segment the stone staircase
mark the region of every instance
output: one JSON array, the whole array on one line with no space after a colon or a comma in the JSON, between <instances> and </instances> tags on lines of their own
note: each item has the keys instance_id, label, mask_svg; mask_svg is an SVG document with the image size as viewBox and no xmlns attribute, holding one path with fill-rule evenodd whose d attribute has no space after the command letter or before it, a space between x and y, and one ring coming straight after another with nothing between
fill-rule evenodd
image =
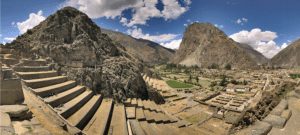
<instances>
[{"instance_id":1,"label":"stone staircase","mask_svg":"<svg viewBox=\"0 0 300 135\"><path fill-rule=\"evenodd\" d=\"M68 125L78 129L78 133L91 135L98 134L123 134L138 135L142 134L149 135L153 134L157 135L162 134L198 134L194 129L187 127L185 123L170 115L163 111L163 109L153 101L133 98L128 98L125 103L115 103L112 99L104 98L99 94L95 94L85 86L79 85L73 80L68 80L67 76L59 75L56 70L52 70L50 65L46 60L40 59L36 60L22 59L14 54L13 50L9 49L1 49L1 62L12 68L17 75L22 79L23 88L29 91L35 95L61 118Z\"/></svg>"}]
</instances>

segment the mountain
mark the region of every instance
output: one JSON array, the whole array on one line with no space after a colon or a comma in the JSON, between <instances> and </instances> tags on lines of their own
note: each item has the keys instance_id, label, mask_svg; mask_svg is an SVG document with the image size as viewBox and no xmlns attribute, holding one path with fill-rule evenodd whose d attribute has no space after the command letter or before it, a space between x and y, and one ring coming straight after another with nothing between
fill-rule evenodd
<instances>
[{"instance_id":1,"label":"mountain","mask_svg":"<svg viewBox=\"0 0 300 135\"><path fill-rule=\"evenodd\" d=\"M117 32L105 29L102 29L102 32L107 34L109 37L115 41L119 42L122 46L126 48L126 50L130 53L135 57L143 61L144 63L149 64L157 64L166 63L174 57L175 51L171 49L168 49L154 42L147 40L141 39L137 39L125 34L121 33L122 32Z\"/></svg>"},{"instance_id":2,"label":"mountain","mask_svg":"<svg viewBox=\"0 0 300 135\"><path fill-rule=\"evenodd\" d=\"M85 14L72 7L66 7L59 10L38 25L28 31L24 34L16 38L9 46L20 52L22 56L30 57L33 58L39 56L49 59L55 62L54 68L58 70L62 74L67 75L69 78L74 80L87 86L96 92L108 97L113 97L119 100L123 100L127 97L132 97L147 98L148 95L146 85L141 76L142 65L136 59L126 52L122 46L110 39L107 35L102 33L101 29Z\"/></svg>"},{"instance_id":3,"label":"mountain","mask_svg":"<svg viewBox=\"0 0 300 135\"><path fill-rule=\"evenodd\" d=\"M196 65L203 67L208 67L212 65L218 65L219 67L223 67L229 63L233 68L243 69L252 68L256 68L260 64L265 63L267 60L263 55L256 51L251 47L247 45L237 43L230 38L222 31L213 25L208 23L194 23L189 25L185 31L182 41L179 48L176 52L175 56L172 62L177 64L181 64L189 66Z\"/></svg>"},{"instance_id":4,"label":"mountain","mask_svg":"<svg viewBox=\"0 0 300 135\"><path fill-rule=\"evenodd\" d=\"M296 67L300 67L300 39L298 39L287 47L274 56L271 60L272 65L276 66L287 67L285 68Z\"/></svg>"},{"instance_id":5,"label":"mountain","mask_svg":"<svg viewBox=\"0 0 300 135\"><path fill-rule=\"evenodd\" d=\"M256 61L258 65L261 65L266 63L270 60L264 56L264 55L257 51L253 49L250 45L244 44L237 43L239 44L237 45L243 49L243 50L247 52L247 54L249 54L252 59Z\"/></svg>"}]
</instances>

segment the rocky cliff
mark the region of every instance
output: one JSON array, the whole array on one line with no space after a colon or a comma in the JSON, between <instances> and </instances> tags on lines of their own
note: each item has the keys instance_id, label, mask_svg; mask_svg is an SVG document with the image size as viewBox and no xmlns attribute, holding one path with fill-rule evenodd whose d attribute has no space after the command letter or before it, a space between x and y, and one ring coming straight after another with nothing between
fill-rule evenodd
<instances>
[{"instance_id":1,"label":"rocky cliff","mask_svg":"<svg viewBox=\"0 0 300 135\"><path fill-rule=\"evenodd\" d=\"M208 67L212 65L217 65L221 68L228 64L235 68L241 69L252 68L256 68L258 64L261 64L265 62L266 58L258 52L254 50L248 45L241 45L237 43L231 39L222 31L213 25L208 23L194 23L188 26L186 30L178 51L176 51L175 57L173 60L174 63L181 64L189 66L193 65L197 65L201 67Z\"/></svg>"},{"instance_id":2,"label":"rocky cliff","mask_svg":"<svg viewBox=\"0 0 300 135\"><path fill-rule=\"evenodd\" d=\"M271 64L275 66L277 66L289 68L296 67L300 67L300 39L298 39L280 52L271 59Z\"/></svg>"},{"instance_id":3,"label":"rocky cliff","mask_svg":"<svg viewBox=\"0 0 300 135\"><path fill-rule=\"evenodd\" d=\"M137 39L130 36L122 33L109 30L105 29L102 29L102 32L107 34L110 38L118 42L124 47L125 47L127 51L133 55L134 57L139 59L145 63L148 64L152 65L153 64L157 64L166 63L173 58L175 51L170 49L168 49L154 42L147 40L141 39Z\"/></svg>"},{"instance_id":4,"label":"rocky cliff","mask_svg":"<svg viewBox=\"0 0 300 135\"><path fill-rule=\"evenodd\" d=\"M56 63L55 68L63 74L67 75L70 79L75 79L78 83L82 83L97 92L99 92L106 96L113 97L120 100L124 99L127 97L134 97L147 98L147 92L146 85L141 76L140 73L142 65L128 53L125 50L122 46L114 42L107 35L102 33L101 29L85 14L74 8L66 7L49 16L49 17L38 25L24 34L20 36L8 46L20 51L24 55L37 55L50 58Z\"/></svg>"}]
</instances>

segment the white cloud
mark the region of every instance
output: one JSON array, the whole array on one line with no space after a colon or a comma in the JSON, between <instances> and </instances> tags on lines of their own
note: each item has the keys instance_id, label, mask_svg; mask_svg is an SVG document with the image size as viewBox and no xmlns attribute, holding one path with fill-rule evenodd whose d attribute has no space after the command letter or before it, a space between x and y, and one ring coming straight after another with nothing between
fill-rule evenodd
<instances>
[{"instance_id":1,"label":"white cloud","mask_svg":"<svg viewBox=\"0 0 300 135\"><path fill-rule=\"evenodd\" d=\"M154 42L161 43L167 42L172 40L176 38L179 35L175 34L164 34L156 35L144 34L141 28L137 28L135 25L133 28L128 30L127 33L133 37L137 38L146 39Z\"/></svg>"},{"instance_id":2,"label":"white cloud","mask_svg":"<svg viewBox=\"0 0 300 135\"><path fill-rule=\"evenodd\" d=\"M182 7L177 0L162 0L163 5L164 3L164 8L162 12L162 16L167 20L170 19L174 19L178 18L178 17L189 9L189 7L188 6L184 6ZM191 3L191 1L190 0L186 0L186 5L190 5Z\"/></svg>"},{"instance_id":3,"label":"white cloud","mask_svg":"<svg viewBox=\"0 0 300 135\"><path fill-rule=\"evenodd\" d=\"M241 25L243 25L248 22L248 19L243 17L244 18L239 18L234 22Z\"/></svg>"},{"instance_id":4,"label":"white cloud","mask_svg":"<svg viewBox=\"0 0 300 135\"><path fill-rule=\"evenodd\" d=\"M5 37L3 42L4 44L12 42L14 39L15 41L15 37Z\"/></svg>"},{"instance_id":5,"label":"white cloud","mask_svg":"<svg viewBox=\"0 0 300 135\"><path fill-rule=\"evenodd\" d=\"M135 25L144 25L152 18L157 18L161 17L166 20L171 19L175 19L188 10L192 0L184 0L183 5L178 2L178 0L162 0L163 5L164 9L161 11L157 8L158 0L67 0L62 6L71 6L77 8L85 13L90 17L94 19L104 17L110 18L114 18L118 16L122 16L122 12L125 10L131 9L132 13L132 18L127 18L121 17L120 23L125 26L131 27Z\"/></svg>"},{"instance_id":6,"label":"white cloud","mask_svg":"<svg viewBox=\"0 0 300 135\"><path fill-rule=\"evenodd\" d=\"M127 25L128 26L132 26L136 24L140 24L142 25L146 24L146 20L147 21L151 18L156 17L160 17L162 16L160 10L156 8L156 4L158 3L158 0L144 0L144 2L142 6L138 7L136 7L134 11L135 11L133 15L132 14L132 18Z\"/></svg>"},{"instance_id":7,"label":"white cloud","mask_svg":"<svg viewBox=\"0 0 300 135\"><path fill-rule=\"evenodd\" d=\"M216 24L213 26L220 28L221 29L225 27L222 25Z\"/></svg>"},{"instance_id":8,"label":"white cloud","mask_svg":"<svg viewBox=\"0 0 300 135\"><path fill-rule=\"evenodd\" d=\"M138 0L67 0L65 4L62 6L71 6L77 8L88 15L90 17L94 19L96 18L105 17L110 18L114 18L121 15L121 14L124 10L136 7L142 4L142 1Z\"/></svg>"},{"instance_id":9,"label":"white cloud","mask_svg":"<svg viewBox=\"0 0 300 135\"><path fill-rule=\"evenodd\" d=\"M159 44L167 48L174 49L178 49L182 40L183 39L176 39L178 40L173 40L169 42L165 43L164 43Z\"/></svg>"},{"instance_id":10,"label":"white cloud","mask_svg":"<svg viewBox=\"0 0 300 135\"><path fill-rule=\"evenodd\" d=\"M26 20L22 22L17 22L17 26L21 34L25 33L27 30L32 28L37 25L44 20L45 20L45 18L42 14L44 13L40 10L40 11L37 12L39 13L30 13L29 18Z\"/></svg>"},{"instance_id":11,"label":"white cloud","mask_svg":"<svg viewBox=\"0 0 300 135\"><path fill-rule=\"evenodd\" d=\"M268 58L271 58L284 48L288 46L287 42L281 45L278 45L274 40L278 37L276 32L268 31L262 31L261 29L257 28L256 28L249 31L243 30L237 33L230 35L230 38L237 42L250 45L252 47L256 50L261 53Z\"/></svg>"}]
</instances>

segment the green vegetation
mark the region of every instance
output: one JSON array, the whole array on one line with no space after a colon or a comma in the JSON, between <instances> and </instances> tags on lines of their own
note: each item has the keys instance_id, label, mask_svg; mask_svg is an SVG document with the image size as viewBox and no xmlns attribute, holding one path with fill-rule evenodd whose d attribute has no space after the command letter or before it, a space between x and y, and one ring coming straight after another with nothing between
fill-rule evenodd
<instances>
[{"instance_id":1,"label":"green vegetation","mask_svg":"<svg viewBox=\"0 0 300 135\"><path fill-rule=\"evenodd\" d=\"M231 68L232 68L230 64L226 64L224 68L227 70L231 70Z\"/></svg>"},{"instance_id":2,"label":"green vegetation","mask_svg":"<svg viewBox=\"0 0 300 135\"><path fill-rule=\"evenodd\" d=\"M208 65L208 69L219 69L219 65L215 63L211 64L209 67Z\"/></svg>"},{"instance_id":3,"label":"green vegetation","mask_svg":"<svg viewBox=\"0 0 300 135\"><path fill-rule=\"evenodd\" d=\"M221 75L221 80L219 84L219 86L225 86L223 87L227 86L228 83L227 76L223 75L222 77Z\"/></svg>"},{"instance_id":4,"label":"green vegetation","mask_svg":"<svg viewBox=\"0 0 300 135\"><path fill-rule=\"evenodd\" d=\"M293 79L300 78L300 74L290 74L290 77Z\"/></svg>"},{"instance_id":5,"label":"green vegetation","mask_svg":"<svg viewBox=\"0 0 300 135\"><path fill-rule=\"evenodd\" d=\"M193 87L193 85L181 82L173 80L169 80L165 82L171 87L174 88L189 88Z\"/></svg>"}]
</instances>

